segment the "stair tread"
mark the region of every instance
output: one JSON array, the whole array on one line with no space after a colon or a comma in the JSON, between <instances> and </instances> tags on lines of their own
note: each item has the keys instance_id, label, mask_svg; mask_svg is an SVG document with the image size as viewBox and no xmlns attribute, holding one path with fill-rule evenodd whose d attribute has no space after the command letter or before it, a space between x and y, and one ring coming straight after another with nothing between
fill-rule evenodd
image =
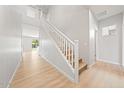
<instances>
[{"instance_id":1,"label":"stair tread","mask_svg":"<svg viewBox=\"0 0 124 93\"><path fill-rule=\"evenodd\" d=\"M79 61L79 75L85 70L87 69L87 65L81 58Z\"/></svg>"},{"instance_id":2,"label":"stair tread","mask_svg":"<svg viewBox=\"0 0 124 93\"><path fill-rule=\"evenodd\" d=\"M84 62L79 61L79 70L86 66L88 65Z\"/></svg>"}]
</instances>

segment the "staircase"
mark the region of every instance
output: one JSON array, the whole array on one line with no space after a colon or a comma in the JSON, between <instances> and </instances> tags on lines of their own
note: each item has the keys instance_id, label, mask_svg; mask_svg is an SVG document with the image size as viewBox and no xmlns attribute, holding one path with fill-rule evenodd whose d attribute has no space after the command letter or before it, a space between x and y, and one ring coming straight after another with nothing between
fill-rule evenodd
<instances>
[{"instance_id":1,"label":"staircase","mask_svg":"<svg viewBox=\"0 0 124 93\"><path fill-rule=\"evenodd\" d=\"M87 69L87 65L83 59L79 59L79 48L78 50L79 46L79 42L80 41L76 40L73 41L60 31L53 25L49 22L45 20L45 25L50 29L49 34L52 38L54 41L60 52L63 56L67 63L74 73L75 78L74 81L74 82L78 83L79 81L79 76L83 71Z\"/></svg>"},{"instance_id":2,"label":"staircase","mask_svg":"<svg viewBox=\"0 0 124 93\"><path fill-rule=\"evenodd\" d=\"M79 76L81 73L82 72L87 69L87 64L81 59L79 59Z\"/></svg>"},{"instance_id":3,"label":"staircase","mask_svg":"<svg viewBox=\"0 0 124 93\"><path fill-rule=\"evenodd\" d=\"M80 76L81 72L82 72L87 69L87 64L85 63L86 62L81 59L79 59L79 67L78 65L79 74ZM67 60L72 59L72 50L69 50L69 47L67 50ZM70 51L70 56L69 54ZM66 55L65 54L65 56L66 56ZM73 57L74 57L74 56L73 55ZM74 67L73 66L73 68L74 68Z\"/></svg>"}]
</instances>

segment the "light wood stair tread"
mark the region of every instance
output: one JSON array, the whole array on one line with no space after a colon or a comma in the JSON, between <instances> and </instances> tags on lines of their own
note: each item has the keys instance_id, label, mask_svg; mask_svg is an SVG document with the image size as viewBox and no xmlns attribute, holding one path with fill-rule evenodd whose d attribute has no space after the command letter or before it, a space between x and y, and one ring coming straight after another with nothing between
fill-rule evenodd
<instances>
[{"instance_id":1,"label":"light wood stair tread","mask_svg":"<svg viewBox=\"0 0 124 93\"><path fill-rule=\"evenodd\" d=\"M80 74L85 70L87 69L87 64L81 59L79 59L79 74Z\"/></svg>"},{"instance_id":2,"label":"light wood stair tread","mask_svg":"<svg viewBox=\"0 0 124 93\"><path fill-rule=\"evenodd\" d=\"M84 62L79 61L79 70L86 66L88 65Z\"/></svg>"},{"instance_id":3,"label":"light wood stair tread","mask_svg":"<svg viewBox=\"0 0 124 93\"><path fill-rule=\"evenodd\" d=\"M83 71L87 69L87 64L83 61L85 60L79 59L79 69L78 67L79 71L79 74L83 72ZM74 59L74 54L72 55L72 50L70 49L66 49L68 50L63 53L68 53L64 55L67 57L67 61L70 57L70 60L73 56ZM74 64L75 64L75 63L74 62Z\"/></svg>"}]
</instances>

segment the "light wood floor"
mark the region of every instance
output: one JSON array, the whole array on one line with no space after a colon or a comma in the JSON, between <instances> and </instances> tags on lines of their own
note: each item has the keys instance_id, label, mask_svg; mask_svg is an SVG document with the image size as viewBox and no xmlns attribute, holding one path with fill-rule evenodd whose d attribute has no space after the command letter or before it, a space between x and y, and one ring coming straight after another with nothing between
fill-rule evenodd
<instances>
[{"instance_id":1,"label":"light wood floor","mask_svg":"<svg viewBox=\"0 0 124 93\"><path fill-rule=\"evenodd\" d=\"M24 56L23 61L21 65L17 71L15 76L11 84L10 85L11 88L16 88L14 87L23 88L44 88L44 87L48 88L52 88L54 87L59 88L76 87L80 87L78 88L85 87L90 87L88 88L95 87L124 87L124 71L121 67L114 65L101 62L98 62L90 68L85 71L81 73L80 78L80 83L78 84L76 84L72 82L66 77L57 70L52 66L45 61L44 59L39 56L38 56L37 52L34 52L30 53L25 53Z\"/></svg>"}]
</instances>

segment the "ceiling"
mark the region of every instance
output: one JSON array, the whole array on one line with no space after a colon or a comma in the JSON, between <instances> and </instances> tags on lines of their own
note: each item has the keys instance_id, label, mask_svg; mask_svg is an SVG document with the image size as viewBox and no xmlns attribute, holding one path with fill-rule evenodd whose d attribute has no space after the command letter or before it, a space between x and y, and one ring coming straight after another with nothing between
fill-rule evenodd
<instances>
[{"instance_id":1,"label":"ceiling","mask_svg":"<svg viewBox=\"0 0 124 93\"><path fill-rule=\"evenodd\" d=\"M43 10L41 11L45 14L47 14L49 9L51 6L52 5L32 5L30 6L36 9L41 10Z\"/></svg>"},{"instance_id":2,"label":"ceiling","mask_svg":"<svg viewBox=\"0 0 124 93\"><path fill-rule=\"evenodd\" d=\"M113 15L120 14L118 13L124 12L124 4L123 6L119 5L92 5L94 6L89 6L89 7L92 11L97 19L99 20L104 19Z\"/></svg>"},{"instance_id":3,"label":"ceiling","mask_svg":"<svg viewBox=\"0 0 124 93\"><path fill-rule=\"evenodd\" d=\"M113 15L120 14L118 13L124 12L124 5L86 5L83 7L91 9L98 21L99 20L104 19ZM36 6L31 6L37 8L37 9L41 9L46 15L49 9L50 7L51 9L51 5L34 5Z\"/></svg>"}]
</instances>

